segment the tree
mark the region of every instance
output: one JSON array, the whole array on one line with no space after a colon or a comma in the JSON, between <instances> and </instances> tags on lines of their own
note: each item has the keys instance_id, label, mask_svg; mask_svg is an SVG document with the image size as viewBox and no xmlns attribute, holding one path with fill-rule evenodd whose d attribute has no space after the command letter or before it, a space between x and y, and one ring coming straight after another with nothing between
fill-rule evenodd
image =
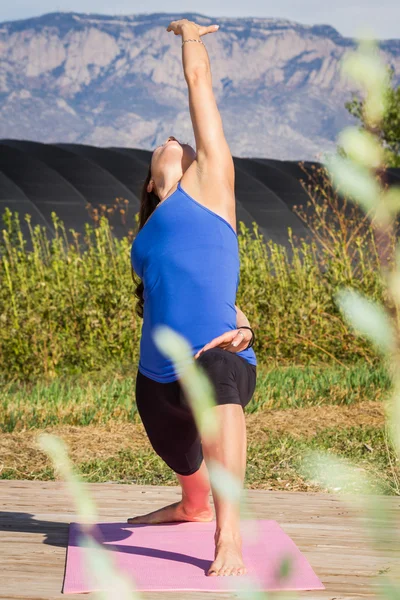
<instances>
[{"instance_id":1,"label":"tree","mask_svg":"<svg viewBox=\"0 0 400 600\"><path fill-rule=\"evenodd\" d=\"M386 98L387 104L384 116L375 133L381 141L385 154L385 162L387 167L400 167L400 86L395 89L392 83L394 73L394 69L388 68L389 79L389 83L386 94ZM364 100L359 98L353 92L351 101L345 103L346 109L361 122L361 129L368 129L363 108Z\"/></svg>"}]
</instances>

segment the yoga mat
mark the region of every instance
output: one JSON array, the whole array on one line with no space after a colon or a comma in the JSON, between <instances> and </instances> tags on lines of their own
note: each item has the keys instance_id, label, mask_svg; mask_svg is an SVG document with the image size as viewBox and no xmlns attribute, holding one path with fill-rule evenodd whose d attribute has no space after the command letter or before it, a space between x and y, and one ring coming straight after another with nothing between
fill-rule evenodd
<instances>
[{"instance_id":1,"label":"yoga mat","mask_svg":"<svg viewBox=\"0 0 400 600\"><path fill-rule=\"evenodd\" d=\"M239 576L206 576L207 572L214 558L214 537L216 520L205 523L191 522L169 523L156 525L119 523L97 523L99 535L96 540L109 552L114 563L127 576L132 579L137 591L232 591L241 589L256 579L258 583L257 588L264 591L283 590L320 590L325 588L302 553L275 520L241 520L243 559L248 572ZM84 555L91 549L79 546L80 528L78 523L70 523L69 538L63 593L84 593L102 590L87 573L87 560ZM292 561L289 576L283 579L278 576L281 560L286 558ZM250 525L257 538L250 538L247 532Z\"/></svg>"}]
</instances>

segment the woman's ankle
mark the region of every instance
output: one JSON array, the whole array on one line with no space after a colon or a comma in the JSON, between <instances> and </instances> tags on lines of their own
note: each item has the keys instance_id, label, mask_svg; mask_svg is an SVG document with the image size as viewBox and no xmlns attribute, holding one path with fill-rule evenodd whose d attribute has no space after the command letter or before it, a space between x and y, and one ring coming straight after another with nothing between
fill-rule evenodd
<instances>
[{"instance_id":1,"label":"woman's ankle","mask_svg":"<svg viewBox=\"0 0 400 600\"><path fill-rule=\"evenodd\" d=\"M181 503L184 510L188 515L193 514L204 512L210 512L212 509L209 498L208 496L200 499L198 497L195 501L188 498L182 497Z\"/></svg>"},{"instance_id":2,"label":"woman's ankle","mask_svg":"<svg viewBox=\"0 0 400 600\"><path fill-rule=\"evenodd\" d=\"M181 507L181 512L185 520L208 522L213 521L214 517L213 511L211 506L200 507L190 508L187 509L183 504Z\"/></svg>"},{"instance_id":3,"label":"woman's ankle","mask_svg":"<svg viewBox=\"0 0 400 600\"><path fill-rule=\"evenodd\" d=\"M234 541L235 542L241 542L241 536L240 525L238 521L233 521L233 522L225 524L222 526L217 525L216 530L214 536L215 544Z\"/></svg>"}]
</instances>

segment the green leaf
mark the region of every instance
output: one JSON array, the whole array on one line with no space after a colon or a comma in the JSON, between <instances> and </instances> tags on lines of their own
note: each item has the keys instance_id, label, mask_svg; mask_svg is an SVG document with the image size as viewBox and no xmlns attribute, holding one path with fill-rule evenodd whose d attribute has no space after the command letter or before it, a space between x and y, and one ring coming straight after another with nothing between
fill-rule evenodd
<instances>
[{"instance_id":1,"label":"green leaf","mask_svg":"<svg viewBox=\"0 0 400 600\"><path fill-rule=\"evenodd\" d=\"M386 90L388 86L388 75L386 67L379 53L379 48L376 42L371 39L360 40L358 49L345 55L341 64L342 73L348 76L354 81L358 82L367 92L366 98L364 104L364 115L368 123L375 126L383 119L385 111L387 108L387 99Z\"/></svg>"},{"instance_id":2,"label":"green leaf","mask_svg":"<svg viewBox=\"0 0 400 600\"><path fill-rule=\"evenodd\" d=\"M359 41L357 49L349 52L344 55L341 65L342 72L350 77L355 81L359 83L366 89L372 89L386 84L388 75L385 64L379 53L379 45L372 39L365 39Z\"/></svg>"},{"instance_id":3,"label":"green leaf","mask_svg":"<svg viewBox=\"0 0 400 600\"><path fill-rule=\"evenodd\" d=\"M372 493L370 485L367 476L348 460L342 457L334 456L318 451L307 451L300 468L301 474L309 480L333 492L351 496L354 502L364 506L365 495Z\"/></svg>"},{"instance_id":4,"label":"green leaf","mask_svg":"<svg viewBox=\"0 0 400 600\"><path fill-rule=\"evenodd\" d=\"M114 564L111 553L98 543L91 536L83 535L79 544L89 549L84 555L86 562L87 575L93 586L99 589L96 596L105 600L111 600L116 597L119 600L140 600L142 597L137 590L133 581L129 578L123 572L118 570Z\"/></svg>"},{"instance_id":5,"label":"green leaf","mask_svg":"<svg viewBox=\"0 0 400 600\"><path fill-rule=\"evenodd\" d=\"M400 600L400 585L392 581L386 576L379 577L380 589L382 597L391 600Z\"/></svg>"},{"instance_id":6,"label":"green leaf","mask_svg":"<svg viewBox=\"0 0 400 600\"><path fill-rule=\"evenodd\" d=\"M347 127L339 134L338 141L343 148L349 158L354 161L369 168L375 168L379 166L383 159L383 150L375 136L368 132L355 127Z\"/></svg>"},{"instance_id":7,"label":"green leaf","mask_svg":"<svg viewBox=\"0 0 400 600\"><path fill-rule=\"evenodd\" d=\"M387 191L383 193L382 198L388 210L392 215L397 215L400 211L400 186L391 186Z\"/></svg>"},{"instance_id":8,"label":"green leaf","mask_svg":"<svg viewBox=\"0 0 400 600\"><path fill-rule=\"evenodd\" d=\"M97 511L95 505L90 498L85 492L79 476L74 471L73 465L69 458L67 451L67 447L65 443L62 439L47 433L42 433L37 438L39 447L50 456L53 462L55 467L60 473L70 489L71 495L75 503L78 514L83 523L95 523L97 519Z\"/></svg>"},{"instance_id":9,"label":"green leaf","mask_svg":"<svg viewBox=\"0 0 400 600\"><path fill-rule=\"evenodd\" d=\"M336 293L336 301L343 315L357 333L367 336L379 349L388 352L394 350L396 337L389 316L383 307L372 301L358 292L350 288L345 288Z\"/></svg>"},{"instance_id":10,"label":"green leaf","mask_svg":"<svg viewBox=\"0 0 400 600\"><path fill-rule=\"evenodd\" d=\"M73 465L69 458L65 441L51 434L44 433L38 436L39 447L49 455L57 469L67 483L76 506L82 532L78 539L78 544L91 550L85 553L87 576L103 590L97 594L105 600L116 597L122 600L138 600L142 597L137 593L135 583L129 579L115 566L110 554L92 535L97 528L96 523L98 519L94 503L86 492L79 477L74 471Z\"/></svg>"},{"instance_id":11,"label":"green leaf","mask_svg":"<svg viewBox=\"0 0 400 600\"><path fill-rule=\"evenodd\" d=\"M221 497L231 502L240 503L243 498L245 493L240 480L234 476L220 463L214 460L210 460L207 465L211 481L212 481L214 488Z\"/></svg>"},{"instance_id":12,"label":"green leaf","mask_svg":"<svg viewBox=\"0 0 400 600\"><path fill-rule=\"evenodd\" d=\"M292 571L292 567L293 561L292 557L289 555L282 559L279 565L279 569L278 576L279 579L284 579L288 578Z\"/></svg>"},{"instance_id":13,"label":"green leaf","mask_svg":"<svg viewBox=\"0 0 400 600\"><path fill-rule=\"evenodd\" d=\"M161 325L154 328L153 337L155 343L159 350L173 362L175 370L177 374L194 415L195 422L202 437L210 441L217 435L219 424L214 413L210 410L216 405L215 398L215 392L211 382L206 373L201 367L193 358L191 348L186 339L168 326Z\"/></svg>"},{"instance_id":14,"label":"green leaf","mask_svg":"<svg viewBox=\"0 0 400 600\"><path fill-rule=\"evenodd\" d=\"M339 192L346 196L349 196L351 200L358 204L364 209L366 213L376 208L378 204L380 191L380 186L368 170L348 159L335 155L328 155L325 159L326 165Z\"/></svg>"}]
</instances>

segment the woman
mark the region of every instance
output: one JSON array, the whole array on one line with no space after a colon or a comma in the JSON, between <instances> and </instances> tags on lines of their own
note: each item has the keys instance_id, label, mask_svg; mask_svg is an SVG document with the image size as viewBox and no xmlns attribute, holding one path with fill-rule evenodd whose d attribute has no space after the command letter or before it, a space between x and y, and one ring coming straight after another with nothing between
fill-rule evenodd
<instances>
[{"instance_id":1,"label":"woman","mask_svg":"<svg viewBox=\"0 0 400 600\"><path fill-rule=\"evenodd\" d=\"M172 22L166 30L182 36L183 68L189 94L189 105L197 151L187 144L181 144L172 136L154 150L142 193L139 230L132 245L132 274L137 273L142 281L135 289L139 302L138 314L143 317L139 364L136 382L136 400L139 414L154 450L175 472L182 487L182 500L146 515L128 519L129 523L157 523L179 521L212 521L213 513L209 501L210 483L204 458L218 461L243 483L246 465L246 434L244 408L252 398L256 384L256 357L252 348L252 333L245 315L234 305L239 279L239 254L236 227L233 160L223 132L222 122L213 93L208 53L199 37L216 31L218 26L205 26L184 19ZM213 409L221 424L219 438L211 445L200 439L193 417L172 364L155 346L151 333L155 324L166 324L191 342L194 354L215 387L216 405ZM217 497L212 489L216 513L215 558L206 575L240 575L247 572L242 556L239 514L239 506Z\"/></svg>"}]
</instances>

